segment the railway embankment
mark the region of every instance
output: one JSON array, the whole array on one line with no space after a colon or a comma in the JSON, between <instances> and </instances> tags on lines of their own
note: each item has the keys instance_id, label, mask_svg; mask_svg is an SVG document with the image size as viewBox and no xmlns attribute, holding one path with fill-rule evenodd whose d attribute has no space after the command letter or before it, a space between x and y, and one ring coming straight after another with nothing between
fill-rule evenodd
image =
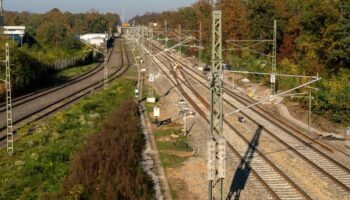
<instances>
[{"instance_id":1,"label":"railway embankment","mask_svg":"<svg viewBox=\"0 0 350 200\"><path fill-rule=\"evenodd\" d=\"M13 156L8 156L5 149L0 149L0 199L19 199L24 198L28 199L72 197L93 197L98 194L111 195L118 195L123 199L138 197L148 198L153 196L152 182L142 169L140 163L142 159L142 151L144 144L142 133L136 124L138 123L137 108L133 103L129 102L133 95L134 81L119 79L110 85L108 90L95 92L69 108L41 121L36 122L19 129L17 133L18 137L15 143L15 152ZM133 191L127 189L133 188Z\"/></svg>"}]
</instances>

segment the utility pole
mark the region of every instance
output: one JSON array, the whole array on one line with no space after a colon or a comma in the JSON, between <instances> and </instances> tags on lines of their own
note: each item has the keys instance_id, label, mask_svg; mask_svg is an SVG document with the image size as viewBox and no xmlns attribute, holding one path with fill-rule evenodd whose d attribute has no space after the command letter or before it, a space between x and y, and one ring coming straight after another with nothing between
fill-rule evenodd
<instances>
[{"instance_id":1,"label":"utility pole","mask_svg":"<svg viewBox=\"0 0 350 200\"><path fill-rule=\"evenodd\" d=\"M313 132L311 131L312 127L312 101L314 98L312 95L312 91L313 89L316 93L318 90L318 88L316 88L309 86L308 89L308 105L309 103L308 110L308 133L309 133ZM317 76L318 78L318 75Z\"/></svg>"},{"instance_id":2,"label":"utility pole","mask_svg":"<svg viewBox=\"0 0 350 200\"><path fill-rule=\"evenodd\" d=\"M3 28L4 24L4 15L3 4L3 0L0 0L0 5L1 3L0 8L0 27Z\"/></svg>"},{"instance_id":3,"label":"utility pole","mask_svg":"<svg viewBox=\"0 0 350 200\"><path fill-rule=\"evenodd\" d=\"M199 25L199 60L202 60L202 47L201 49L202 45L202 22L200 22Z\"/></svg>"},{"instance_id":4,"label":"utility pole","mask_svg":"<svg viewBox=\"0 0 350 200\"><path fill-rule=\"evenodd\" d=\"M138 95L138 101L141 102L143 97L143 93L142 88L143 90L142 86L143 88L143 72L141 72L141 67L139 70L139 77L138 90L139 94Z\"/></svg>"},{"instance_id":5,"label":"utility pole","mask_svg":"<svg viewBox=\"0 0 350 200\"><path fill-rule=\"evenodd\" d=\"M9 44L7 43L5 44L6 58L5 62L6 66L6 78L5 82L6 94L6 107L7 131L7 151L9 155L12 155L14 150L13 143L14 143L13 130L13 125L12 106L12 97L11 80L10 61L10 57Z\"/></svg>"},{"instance_id":6,"label":"utility pole","mask_svg":"<svg viewBox=\"0 0 350 200\"><path fill-rule=\"evenodd\" d=\"M143 96L143 87L144 73L141 71L143 67L145 59L144 56L144 50L143 46L144 34L144 29L145 28L141 27L141 38L140 36L141 40L140 45L139 44L141 51L141 55L140 66L141 66L139 70L139 100L141 103Z\"/></svg>"},{"instance_id":7,"label":"utility pole","mask_svg":"<svg viewBox=\"0 0 350 200\"><path fill-rule=\"evenodd\" d=\"M275 19L274 21L274 25L273 42L273 49L272 62L272 66L271 83L272 95L275 95L276 93L276 77L277 59L277 23Z\"/></svg>"},{"instance_id":8,"label":"utility pole","mask_svg":"<svg viewBox=\"0 0 350 200\"><path fill-rule=\"evenodd\" d=\"M308 132L311 133L311 122L312 124L311 119L311 113L312 115L311 111L312 107L311 108L312 102L312 98L311 89L309 89L308 92L309 108L308 115Z\"/></svg>"},{"instance_id":9,"label":"utility pole","mask_svg":"<svg viewBox=\"0 0 350 200\"><path fill-rule=\"evenodd\" d=\"M125 22L125 9L123 7L122 14L122 24L126 23Z\"/></svg>"},{"instance_id":10,"label":"utility pole","mask_svg":"<svg viewBox=\"0 0 350 200\"><path fill-rule=\"evenodd\" d=\"M168 24L166 19L165 21L165 44L166 50L168 47Z\"/></svg>"},{"instance_id":11,"label":"utility pole","mask_svg":"<svg viewBox=\"0 0 350 200\"><path fill-rule=\"evenodd\" d=\"M157 34L156 32L157 36L157 41L161 40L160 39L160 24L157 23Z\"/></svg>"},{"instance_id":12,"label":"utility pole","mask_svg":"<svg viewBox=\"0 0 350 200\"><path fill-rule=\"evenodd\" d=\"M151 58L153 55L152 56L153 48L152 41L154 36L153 33L153 25L151 22L149 25L150 30L150 34L149 41L151 43L150 48L150 53L147 64L148 64L148 80L149 84L148 91L148 96L147 101L153 103L155 103L154 93L153 88L154 74L152 67L151 68L152 63Z\"/></svg>"},{"instance_id":13,"label":"utility pole","mask_svg":"<svg viewBox=\"0 0 350 200\"><path fill-rule=\"evenodd\" d=\"M108 89L108 47L107 45L105 50L104 57L104 88L105 90Z\"/></svg>"},{"instance_id":14,"label":"utility pole","mask_svg":"<svg viewBox=\"0 0 350 200\"><path fill-rule=\"evenodd\" d=\"M217 167L217 177L220 182L220 193L221 199L223 199L224 179L226 176L226 141L223 134L223 89L222 48L222 12L218 10L213 10L212 23L212 59L210 87L211 96L210 113L210 135L208 145L208 174L209 186L208 199L211 200L213 199L213 181L215 180L216 172L215 168ZM218 135L218 139L219 140L215 141L214 135ZM216 160L216 151L218 157Z\"/></svg>"},{"instance_id":15,"label":"utility pole","mask_svg":"<svg viewBox=\"0 0 350 200\"><path fill-rule=\"evenodd\" d=\"M179 24L179 41L181 41L181 37L182 31L181 24ZM180 54L182 51L181 45L180 44L179 48Z\"/></svg>"}]
</instances>

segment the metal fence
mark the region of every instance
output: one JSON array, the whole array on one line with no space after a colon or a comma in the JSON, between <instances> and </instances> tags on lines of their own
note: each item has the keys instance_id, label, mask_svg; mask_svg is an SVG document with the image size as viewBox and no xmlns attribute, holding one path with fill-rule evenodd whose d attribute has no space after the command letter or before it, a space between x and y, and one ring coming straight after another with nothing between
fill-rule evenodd
<instances>
[{"instance_id":1,"label":"metal fence","mask_svg":"<svg viewBox=\"0 0 350 200\"><path fill-rule=\"evenodd\" d=\"M54 62L49 63L49 65L52 69L56 70L60 70L65 69L69 67L83 65L91 64L94 60L94 56L92 51L82 56L77 56L69 58L58 60Z\"/></svg>"}]
</instances>

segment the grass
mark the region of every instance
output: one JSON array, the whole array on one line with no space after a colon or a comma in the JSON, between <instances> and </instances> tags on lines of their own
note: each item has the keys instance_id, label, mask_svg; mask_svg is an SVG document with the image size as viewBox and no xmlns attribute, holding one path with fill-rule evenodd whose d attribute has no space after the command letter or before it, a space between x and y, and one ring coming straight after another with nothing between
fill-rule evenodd
<instances>
[{"instance_id":1,"label":"grass","mask_svg":"<svg viewBox=\"0 0 350 200\"><path fill-rule=\"evenodd\" d=\"M192 150L188 144L186 140L187 140L187 138L181 134L180 135L176 134L176 133L180 132L173 129L165 129L167 130L163 130L157 131L155 135L158 140L162 137L171 137L172 134L175 133L177 137L169 141L159 141L157 142L159 151L160 150L169 150L182 151L186 151L191 152Z\"/></svg>"},{"instance_id":2,"label":"grass","mask_svg":"<svg viewBox=\"0 0 350 200\"><path fill-rule=\"evenodd\" d=\"M71 78L78 75L82 74L96 67L97 63L92 63L92 64L81 66L72 67L65 69L61 71L57 74L58 77L66 79Z\"/></svg>"},{"instance_id":3,"label":"grass","mask_svg":"<svg viewBox=\"0 0 350 200\"><path fill-rule=\"evenodd\" d=\"M188 152L192 152L192 148L188 145L187 138L181 134L179 130L170 128L162 130L156 130L154 133L156 139L156 143L158 148L161 161L162 165L166 170L181 167L185 161L190 157L188 156L179 156L179 153ZM170 189L171 195L173 199L178 199L177 194L178 189L176 185L179 184L174 180L169 178Z\"/></svg>"},{"instance_id":4,"label":"grass","mask_svg":"<svg viewBox=\"0 0 350 200\"><path fill-rule=\"evenodd\" d=\"M168 153L162 152L160 152L160 158L162 163L165 168L172 168L177 167L183 165L181 164L187 160L187 158L185 157L180 157L176 155Z\"/></svg>"},{"instance_id":5,"label":"grass","mask_svg":"<svg viewBox=\"0 0 350 200\"><path fill-rule=\"evenodd\" d=\"M186 161L187 157L184 157L176 155L176 152L192 152L192 148L188 145L187 140L187 138L181 134L178 130L172 129L166 129L164 130L159 130L155 131L155 134L157 146L160 153L160 157L163 165L166 168L176 167L181 165L182 163ZM167 138L167 140L161 139L163 138Z\"/></svg>"},{"instance_id":6,"label":"grass","mask_svg":"<svg viewBox=\"0 0 350 200\"><path fill-rule=\"evenodd\" d=\"M15 151L13 156L8 156L5 149L0 149L0 199L39 199L49 193L59 192L62 183L67 175L70 162L75 154L84 144L87 137L100 131L102 122L106 115L117 108L124 99L129 99L133 96L134 82L121 79L111 84L108 90L97 92L90 96L84 99L67 110L60 112L45 120L24 127L18 130L17 135L18 137L15 143Z\"/></svg>"}]
</instances>

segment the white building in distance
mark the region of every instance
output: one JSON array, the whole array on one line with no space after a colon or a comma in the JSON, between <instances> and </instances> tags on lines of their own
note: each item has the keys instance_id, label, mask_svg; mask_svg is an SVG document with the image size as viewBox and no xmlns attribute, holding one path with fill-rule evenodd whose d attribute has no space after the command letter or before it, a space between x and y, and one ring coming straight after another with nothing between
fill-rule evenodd
<instances>
[{"instance_id":1,"label":"white building in distance","mask_svg":"<svg viewBox=\"0 0 350 200\"><path fill-rule=\"evenodd\" d=\"M3 34L6 35L15 41L16 41L22 45L23 41L23 38L25 34L26 28L25 26L4 26L3 29L4 29Z\"/></svg>"},{"instance_id":2,"label":"white building in distance","mask_svg":"<svg viewBox=\"0 0 350 200\"><path fill-rule=\"evenodd\" d=\"M90 45L94 45L98 47L102 45L106 45L106 43L108 39L108 34L93 33L89 33L89 34L80 35L80 39L90 44Z\"/></svg>"},{"instance_id":3,"label":"white building in distance","mask_svg":"<svg viewBox=\"0 0 350 200\"><path fill-rule=\"evenodd\" d=\"M26 27L24 26L4 26L4 34L7 35L17 35L23 38L23 37L25 33Z\"/></svg>"}]
</instances>

